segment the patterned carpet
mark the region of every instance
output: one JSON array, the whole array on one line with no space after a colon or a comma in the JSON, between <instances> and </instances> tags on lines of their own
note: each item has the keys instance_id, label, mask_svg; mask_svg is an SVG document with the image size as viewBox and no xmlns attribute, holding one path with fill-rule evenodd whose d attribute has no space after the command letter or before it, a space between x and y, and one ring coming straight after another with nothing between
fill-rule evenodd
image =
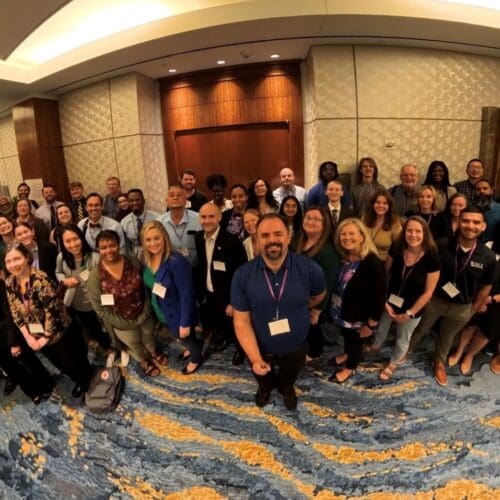
<instances>
[{"instance_id":1,"label":"patterned carpet","mask_svg":"<svg viewBox=\"0 0 500 500\"><path fill-rule=\"evenodd\" d=\"M262 411L253 404L256 385L247 366L231 367L232 349L209 360L197 374L187 378L179 373L176 346L170 345L173 366L163 369L160 377L146 380L134 362L126 371L126 391L117 411L103 416L90 413L70 396L72 385L67 379L61 380L50 400L35 408L18 389L11 397L0 399L0 498L67 499L143 498L194 499L243 498L288 499L311 498L425 499L500 498L500 412L499 381L490 371L484 355L471 378L452 371L448 388L439 387L431 377L426 352L418 352L413 362L407 362L389 383L378 382L377 371L388 351L365 361L354 377L342 386L326 382L331 369L326 360L340 349L332 347L314 367L308 367L299 381L299 406L296 412L286 410L280 396L273 392L271 403Z\"/></svg>"}]
</instances>

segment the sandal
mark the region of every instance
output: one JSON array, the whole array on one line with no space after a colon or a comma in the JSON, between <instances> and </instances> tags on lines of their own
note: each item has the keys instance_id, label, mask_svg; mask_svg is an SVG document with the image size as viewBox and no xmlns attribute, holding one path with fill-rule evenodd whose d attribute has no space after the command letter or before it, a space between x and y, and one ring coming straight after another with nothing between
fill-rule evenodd
<instances>
[{"instance_id":1,"label":"sandal","mask_svg":"<svg viewBox=\"0 0 500 500\"><path fill-rule=\"evenodd\" d=\"M332 357L329 361L329 363L331 363L335 365L340 366L346 362L348 358L348 356L346 353L342 353Z\"/></svg>"},{"instance_id":2,"label":"sandal","mask_svg":"<svg viewBox=\"0 0 500 500\"><path fill-rule=\"evenodd\" d=\"M153 360L162 366L167 366L169 362L168 356L164 353L155 353L151 354Z\"/></svg>"},{"instance_id":3,"label":"sandal","mask_svg":"<svg viewBox=\"0 0 500 500\"><path fill-rule=\"evenodd\" d=\"M459 368L462 375L464 376L468 376L471 374L472 370L472 363L468 364L463 360L461 363Z\"/></svg>"},{"instance_id":4,"label":"sandal","mask_svg":"<svg viewBox=\"0 0 500 500\"><path fill-rule=\"evenodd\" d=\"M152 377L158 377L156 376L160 375L160 370L157 366L150 362L149 362L141 368L143 368L144 375Z\"/></svg>"},{"instance_id":5,"label":"sandal","mask_svg":"<svg viewBox=\"0 0 500 500\"><path fill-rule=\"evenodd\" d=\"M353 369L348 369L346 368L342 370L334 373L328 380L328 381L339 384L343 384L344 383L348 380L355 375L356 371ZM344 378L339 378L339 374L345 370L350 370L350 373Z\"/></svg>"},{"instance_id":6,"label":"sandal","mask_svg":"<svg viewBox=\"0 0 500 500\"><path fill-rule=\"evenodd\" d=\"M393 375L396 368L390 364L388 364L379 374L379 379L383 381L387 381L391 379Z\"/></svg>"}]
</instances>

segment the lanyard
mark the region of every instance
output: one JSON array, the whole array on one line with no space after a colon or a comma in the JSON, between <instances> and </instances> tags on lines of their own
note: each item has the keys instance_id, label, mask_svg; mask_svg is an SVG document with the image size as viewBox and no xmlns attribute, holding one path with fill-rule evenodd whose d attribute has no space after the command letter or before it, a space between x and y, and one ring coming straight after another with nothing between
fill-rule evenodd
<instances>
[{"instance_id":1,"label":"lanyard","mask_svg":"<svg viewBox=\"0 0 500 500\"><path fill-rule=\"evenodd\" d=\"M424 252L419 255L419 256L416 261L412 265L407 267L404 261L404 253L403 256L403 267L401 275L401 284L397 295L400 296L401 292L403 288L410 276L415 266L420 260L423 256ZM406 273L407 268L408 269L408 273Z\"/></svg>"},{"instance_id":2,"label":"lanyard","mask_svg":"<svg viewBox=\"0 0 500 500\"><path fill-rule=\"evenodd\" d=\"M279 304L283 296L286 282L288 275L288 268L286 268L284 275L279 293L277 298L274 291L267 273L265 269L263 270L265 279L271 296L276 307L276 314L274 319L277 320L279 317Z\"/></svg>"},{"instance_id":3,"label":"lanyard","mask_svg":"<svg viewBox=\"0 0 500 500\"><path fill-rule=\"evenodd\" d=\"M462 273L466 268L469 263L476 248L477 244L477 240L476 240L472 248L468 253L467 257L464 264L462 265L460 269L458 269L458 260L457 255L459 247L458 243L457 242L455 253L455 263L454 261L455 267L454 272L455 284L457 279L457 275Z\"/></svg>"}]
</instances>

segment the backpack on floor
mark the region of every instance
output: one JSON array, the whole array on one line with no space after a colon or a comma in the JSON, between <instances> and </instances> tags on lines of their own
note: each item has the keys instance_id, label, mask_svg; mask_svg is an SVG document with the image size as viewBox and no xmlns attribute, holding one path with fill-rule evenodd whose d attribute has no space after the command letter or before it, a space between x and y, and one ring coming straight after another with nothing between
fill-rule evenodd
<instances>
[{"instance_id":1,"label":"backpack on floor","mask_svg":"<svg viewBox=\"0 0 500 500\"><path fill-rule=\"evenodd\" d=\"M84 400L85 405L93 412L100 413L108 412L115 409L119 402L123 391L124 383L124 379L119 368L117 367L106 368L97 369L92 379L88 390L85 395Z\"/></svg>"}]
</instances>

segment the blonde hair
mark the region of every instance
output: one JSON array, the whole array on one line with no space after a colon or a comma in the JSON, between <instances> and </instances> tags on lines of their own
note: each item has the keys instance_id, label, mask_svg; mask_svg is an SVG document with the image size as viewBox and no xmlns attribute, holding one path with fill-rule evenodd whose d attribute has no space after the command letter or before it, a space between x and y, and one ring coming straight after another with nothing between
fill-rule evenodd
<instances>
[{"instance_id":1,"label":"blonde hair","mask_svg":"<svg viewBox=\"0 0 500 500\"><path fill-rule=\"evenodd\" d=\"M348 225L354 225L358 229L360 233L363 238L363 242L361 244L361 250L360 255L363 260L370 252L378 256L378 252L376 247L372 240L369 232L367 228L360 219L354 218L345 218L339 225L336 231L335 238L335 244L339 253L343 259L347 258L347 255L342 246L340 242L340 234L344 227Z\"/></svg>"},{"instance_id":2,"label":"blonde hair","mask_svg":"<svg viewBox=\"0 0 500 500\"><path fill-rule=\"evenodd\" d=\"M172 251L172 245L170 239L166 230L162 223L158 221L151 221L144 224L141 233L141 242L143 242L145 238L146 232L152 229L155 229L160 232L164 242L164 247L162 256L161 260L162 262L168 259ZM143 254L144 262L146 266L151 268L152 264L152 255L145 247L143 243Z\"/></svg>"},{"instance_id":3,"label":"blonde hair","mask_svg":"<svg viewBox=\"0 0 500 500\"><path fill-rule=\"evenodd\" d=\"M431 192L433 196L433 202L431 207L431 211L434 212L436 211L436 199L437 193L436 188L431 185L427 184L423 184L417 191L417 200L418 200L423 192L427 190L431 191ZM420 212L421 208L419 202L418 205L418 209Z\"/></svg>"}]
</instances>

